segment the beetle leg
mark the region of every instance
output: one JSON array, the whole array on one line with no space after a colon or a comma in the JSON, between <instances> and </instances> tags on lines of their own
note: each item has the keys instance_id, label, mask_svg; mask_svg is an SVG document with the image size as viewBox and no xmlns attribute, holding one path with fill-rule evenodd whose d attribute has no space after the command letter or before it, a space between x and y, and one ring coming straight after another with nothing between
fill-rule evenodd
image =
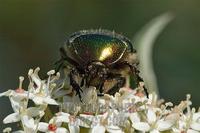
<instances>
[{"instance_id":1,"label":"beetle leg","mask_svg":"<svg viewBox=\"0 0 200 133\"><path fill-rule=\"evenodd\" d=\"M97 77L98 73L99 70L97 66L93 65L91 65L87 66L91 68L89 70L87 67L86 80L86 86L89 87L92 80L96 77Z\"/></svg>"},{"instance_id":2,"label":"beetle leg","mask_svg":"<svg viewBox=\"0 0 200 133\"><path fill-rule=\"evenodd\" d=\"M100 76L100 81L98 86L97 89L98 89L100 93L99 92L98 96L103 96L104 95L103 92L104 83L107 78L108 74L107 76L107 70L105 67L101 69L98 69L98 73L97 71L99 78Z\"/></svg>"},{"instance_id":3,"label":"beetle leg","mask_svg":"<svg viewBox=\"0 0 200 133\"><path fill-rule=\"evenodd\" d=\"M119 89L123 87L126 81L125 77L120 77L122 76L118 77L114 77L112 78L117 80L117 83L110 89L109 90L107 93L111 95L114 95L117 91L118 93Z\"/></svg>"},{"instance_id":4,"label":"beetle leg","mask_svg":"<svg viewBox=\"0 0 200 133\"><path fill-rule=\"evenodd\" d=\"M81 80L80 87L83 87L85 83L85 78L84 76Z\"/></svg>"},{"instance_id":5,"label":"beetle leg","mask_svg":"<svg viewBox=\"0 0 200 133\"><path fill-rule=\"evenodd\" d=\"M96 95L100 96L103 96L104 95L103 91L104 81L101 81L97 88L98 88L100 93Z\"/></svg>"},{"instance_id":6,"label":"beetle leg","mask_svg":"<svg viewBox=\"0 0 200 133\"><path fill-rule=\"evenodd\" d=\"M73 71L72 69L69 75L70 79L70 84L75 91L76 91L76 95L78 95L81 102L82 102L81 92L83 92L83 91L80 87L78 83L75 81L74 76L75 75L76 75L74 68Z\"/></svg>"},{"instance_id":7,"label":"beetle leg","mask_svg":"<svg viewBox=\"0 0 200 133\"><path fill-rule=\"evenodd\" d=\"M92 70L88 72L86 79L86 87L89 87L91 82L94 78L96 75L93 75L97 72L94 70Z\"/></svg>"},{"instance_id":8,"label":"beetle leg","mask_svg":"<svg viewBox=\"0 0 200 133\"><path fill-rule=\"evenodd\" d=\"M135 78L136 87L137 85L138 87L140 82L144 82L144 81L139 75L140 72L137 68L137 66L134 66L139 64L135 64L135 65L128 63L130 62L124 61L126 62L122 62L118 64L117 63L118 67L123 66L125 65L129 67ZM146 94L146 95L148 99L149 94L147 88L144 86L143 86L145 94Z\"/></svg>"},{"instance_id":9,"label":"beetle leg","mask_svg":"<svg viewBox=\"0 0 200 133\"><path fill-rule=\"evenodd\" d=\"M141 85L138 83L143 82L145 81L139 76L140 71L134 66L131 65L130 70L131 68L131 70L134 74L136 82L136 85L139 86ZM148 99L149 95L149 94L147 89L144 85L143 87L144 91Z\"/></svg>"},{"instance_id":10,"label":"beetle leg","mask_svg":"<svg viewBox=\"0 0 200 133\"><path fill-rule=\"evenodd\" d=\"M139 86L139 82L141 82L141 79L143 81L141 77L139 75L139 71L135 66L131 65L129 65L129 67L134 76L135 80L136 86Z\"/></svg>"}]
</instances>

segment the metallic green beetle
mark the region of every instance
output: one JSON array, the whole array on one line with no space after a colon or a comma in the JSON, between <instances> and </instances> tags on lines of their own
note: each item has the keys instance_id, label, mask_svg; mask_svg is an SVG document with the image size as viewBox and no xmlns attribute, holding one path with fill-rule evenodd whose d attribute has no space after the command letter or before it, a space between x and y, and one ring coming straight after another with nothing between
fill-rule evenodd
<instances>
[{"instance_id":1,"label":"metallic green beetle","mask_svg":"<svg viewBox=\"0 0 200 133\"><path fill-rule=\"evenodd\" d=\"M74 33L67 40L63 47L60 48L61 56L61 60L58 61L57 70L59 70L64 67L70 67L70 71L69 76L70 80L70 84L74 90L81 100L81 94L82 90L81 88L83 85L88 86L94 86L99 91L98 95L102 95L106 93L114 95L119 89L125 85L126 81L126 77L131 74L134 76L136 85L139 85L139 82L144 80L139 76L139 71L137 68L138 62L136 58L136 51L133 47L132 43L125 37L117 33L106 30L85 30ZM81 82L76 81L77 77L81 78Z\"/></svg>"}]
</instances>

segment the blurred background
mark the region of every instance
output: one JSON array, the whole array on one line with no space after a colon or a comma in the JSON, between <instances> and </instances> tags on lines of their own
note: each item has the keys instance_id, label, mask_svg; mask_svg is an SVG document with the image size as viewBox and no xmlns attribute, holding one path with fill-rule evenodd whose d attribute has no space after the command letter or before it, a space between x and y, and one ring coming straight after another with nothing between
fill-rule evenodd
<instances>
[{"instance_id":1,"label":"blurred background","mask_svg":"<svg viewBox=\"0 0 200 133\"><path fill-rule=\"evenodd\" d=\"M87 0L28 0L14 0L0 0L0 92L6 91L8 89L14 89L18 87L18 76L21 75L27 77L28 68L36 68L38 65L41 69L40 75L45 75L47 71L54 68L54 62L59 59L59 47L63 45L67 36L76 31L84 29L96 29L100 28L114 30L119 33L121 33L131 39L141 28L153 18L165 12L170 11L174 13L176 17L166 28L158 38L155 44L153 60L158 81L159 90L161 97L167 101L171 101L176 104L185 99L185 95L189 93L192 94L193 107L198 107L200 104L200 80L199 76L200 72L200 8L200 1L196 0L169 0L165 1L157 0ZM4 97L0 99L0 125L2 125L3 118L12 112L8 98ZM0 131L6 126L4 125L0 127ZM28 83L28 79L24 82Z\"/></svg>"}]
</instances>

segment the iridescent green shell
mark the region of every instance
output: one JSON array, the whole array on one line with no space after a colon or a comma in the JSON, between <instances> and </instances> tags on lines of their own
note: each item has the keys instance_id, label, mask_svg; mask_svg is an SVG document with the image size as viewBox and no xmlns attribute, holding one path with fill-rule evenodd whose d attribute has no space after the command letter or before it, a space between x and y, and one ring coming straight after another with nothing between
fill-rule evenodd
<instances>
[{"instance_id":1,"label":"iridescent green shell","mask_svg":"<svg viewBox=\"0 0 200 133\"><path fill-rule=\"evenodd\" d=\"M91 62L95 61L99 61L105 64L105 65L109 65L117 62L122 58L125 53L130 52L135 52L130 41L125 37L123 36L110 31L104 30L89 30L87 31L83 31L77 32L70 36L70 37L67 41L64 47L63 47L65 51L67 56L76 62L80 65L85 65Z\"/></svg>"}]
</instances>

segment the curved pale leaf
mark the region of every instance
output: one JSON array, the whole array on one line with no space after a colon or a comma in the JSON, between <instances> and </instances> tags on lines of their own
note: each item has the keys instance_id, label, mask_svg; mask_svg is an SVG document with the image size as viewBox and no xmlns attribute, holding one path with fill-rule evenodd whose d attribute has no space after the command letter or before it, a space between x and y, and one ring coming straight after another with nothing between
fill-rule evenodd
<instances>
[{"instance_id":1,"label":"curved pale leaf","mask_svg":"<svg viewBox=\"0 0 200 133\"><path fill-rule=\"evenodd\" d=\"M144 79L146 87L148 88L150 92L154 92L158 94L157 80L155 74L153 67L152 53L155 40L167 24L172 20L173 16L173 15L169 13L166 13L154 19L147 24L142 30L138 32L134 38L134 43L138 51L138 58L139 56L141 74Z\"/></svg>"}]
</instances>

